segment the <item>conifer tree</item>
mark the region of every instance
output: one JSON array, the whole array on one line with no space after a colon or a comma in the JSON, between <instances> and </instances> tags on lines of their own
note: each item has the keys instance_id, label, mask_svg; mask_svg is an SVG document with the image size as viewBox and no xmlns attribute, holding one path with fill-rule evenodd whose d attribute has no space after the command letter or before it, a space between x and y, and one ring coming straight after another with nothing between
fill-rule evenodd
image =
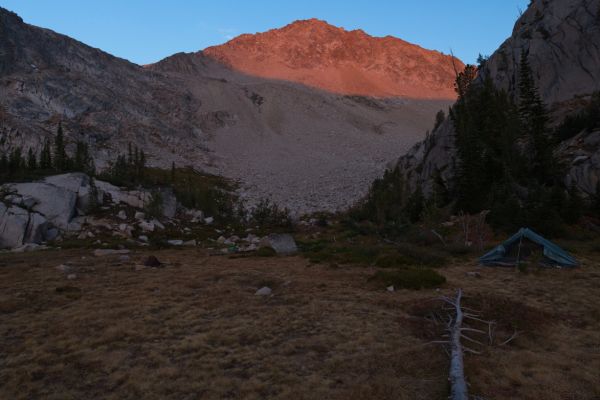
<instances>
[{"instance_id":1,"label":"conifer tree","mask_svg":"<svg viewBox=\"0 0 600 400\"><path fill-rule=\"evenodd\" d=\"M536 86L526 51L522 49L519 71L519 115L521 120L523 137L527 145L527 153L530 163L530 173L537 181L548 182L552 181L557 174L557 164L554 159L553 155L554 147L553 142L548 132L548 114L545 106L542 101Z\"/></svg>"},{"instance_id":2,"label":"conifer tree","mask_svg":"<svg viewBox=\"0 0 600 400\"><path fill-rule=\"evenodd\" d=\"M54 165L55 169L59 171L63 171L67 169L68 162L66 153L65 148L64 136L61 122L59 124L54 143Z\"/></svg>"},{"instance_id":3,"label":"conifer tree","mask_svg":"<svg viewBox=\"0 0 600 400\"><path fill-rule=\"evenodd\" d=\"M17 147L11 152L10 157L8 162L8 166L9 174L13 175L19 172L22 172L23 166L22 152L20 147Z\"/></svg>"},{"instance_id":4,"label":"conifer tree","mask_svg":"<svg viewBox=\"0 0 600 400\"><path fill-rule=\"evenodd\" d=\"M39 164L40 168L44 170L48 170L52 168L53 165L52 160L52 156L50 148L49 140L45 140L44 145L40 154L40 159Z\"/></svg>"},{"instance_id":5,"label":"conifer tree","mask_svg":"<svg viewBox=\"0 0 600 400\"><path fill-rule=\"evenodd\" d=\"M27 167L30 171L34 171L37 170L37 161L35 153L34 153L32 148L29 148L28 153Z\"/></svg>"},{"instance_id":6,"label":"conifer tree","mask_svg":"<svg viewBox=\"0 0 600 400\"><path fill-rule=\"evenodd\" d=\"M459 73L456 79L455 84L455 90L459 97L459 101L465 98L471 85L475 79L477 75L477 69L475 66L468 64L463 71Z\"/></svg>"},{"instance_id":7,"label":"conifer tree","mask_svg":"<svg viewBox=\"0 0 600 400\"><path fill-rule=\"evenodd\" d=\"M2 156L0 158L0 172L3 173L7 173L8 171L8 158L6 152L2 152Z\"/></svg>"}]
</instances>

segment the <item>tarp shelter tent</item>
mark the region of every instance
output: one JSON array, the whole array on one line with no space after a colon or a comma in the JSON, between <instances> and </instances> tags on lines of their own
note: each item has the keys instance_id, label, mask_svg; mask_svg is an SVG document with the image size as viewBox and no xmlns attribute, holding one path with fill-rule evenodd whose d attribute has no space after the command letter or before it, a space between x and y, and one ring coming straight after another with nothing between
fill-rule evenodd
<instances>
[{"instance_id":1,"label":"tarp shelter tent","mask_svg":"<svg viewBox=\"0 0 600 400\"><path fill-rule=\"evenodd\" d=\"M517 266L518 263L529 262L533 259L537 259L542 266L553 267L574 267L578 265L577 260L567 252L558 246L527 228L522 228L518 232L503 243L478 259L482 265Z\"/></svg>"}]
</instances>

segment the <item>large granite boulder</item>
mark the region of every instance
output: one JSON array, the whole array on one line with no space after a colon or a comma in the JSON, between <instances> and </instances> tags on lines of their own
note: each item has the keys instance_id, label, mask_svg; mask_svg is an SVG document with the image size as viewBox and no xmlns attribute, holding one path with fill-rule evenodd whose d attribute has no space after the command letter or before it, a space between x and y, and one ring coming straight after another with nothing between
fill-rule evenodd
<instances>
[{"instance_id":1,"label":"large granite boulder","mask_svg":"<svg viewBox=\"0 0 600 400\"><path fill-rule=\"evenodd\" d=\"M262 239L259 244L259 247L269 247L273 249L277 254L284 255L288 255L295 254L298 250L296 243L293 237L289 234L270 234Z\"/></svg>"},{"instance_id":2,"label":"large granite boulder","mask_svg":"<svg viewBox=\"0 0 600 400\"><path fill-rule=\"evenodd\" d=\"M31 209L41 214L56 226L62 229L66 229L70 221L76 214L77 193L61 187L55 186L51 184L42 182L28 182L26 183L9 184L7 189L23 197L34 198L35 204Z\"/></svg>"},{"instance_id":3,"label":"large granite boulder","mask_svg":"<svg viewBox=\"0 0 600 400\"><path fill-rule=\"evenodd\" d=\"M23 245L26 234L29 218L29 213L20 207L14 206L7 207L4 203L0 202L0 248L11 248Z\"/></svg>"}]
</instances>

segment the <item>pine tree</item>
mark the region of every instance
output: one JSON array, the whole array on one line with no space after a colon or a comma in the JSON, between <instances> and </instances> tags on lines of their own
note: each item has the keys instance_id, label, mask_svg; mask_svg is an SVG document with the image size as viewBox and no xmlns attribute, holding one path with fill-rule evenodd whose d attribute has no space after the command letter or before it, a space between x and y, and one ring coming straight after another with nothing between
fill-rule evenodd
<instances>
[{"instance_id":1,"label":"pine tree","mask_svg":"<svg viewBox=\"0 0 600 400\"><path fill-rule=\"evenodd\" d=\"M12 175L22 172L23 167L23 163L22 154L21 148L17 147L11 152L10 157L8 162L8 166L9 174Z\"/></svg>"},{"instance_id":2,"label":"pine tree","mask_svg":"<svg viewBox=\"0 0 600 400\"><path fill-rule=\"evenodd\" d=\"M548 124L548 114L545 106L542 101L536 86L526 51L522 49L519 71L519 115L521 120L523 137L526 143L526 150L530 163L530 173L535 179L544 183L550 182L558 175L557 166L558 166L553 157L554 145L549 133Z\"/></svg>"},{"instance_id":3,"label":"pine tree","mask_svg":"<svg viewBox=\"0 0 600 400\"><path fill-rule=\"evenodd\" d=\"M459 101L465 98L471 85L475 79L477 75L477 69L475 66L468 64L463 71L459 73L456 79L455 86L455 90L459 97Z\"/></svg>"},{"instance_id":4,"label":"pine tree","mask_svg":"<svg viewBox=\"0 0 600 400\"><path fill-rule=\"evenodd\" d=\"M440 110L436 115L435 119L435 123L433 131L437 130L437 129L444 121L446 117L444 111L442 110Z\"/></svg>"},{"instance_id":5,"label":"pine tree","mask_svg":"<svg viewBox=\"0 0 600 400\"><path fill-rule=\"evenodd\" d=\"M0 173L2 173L4 174L8 172L8 158L6 152L2 152L2 156L0 158Z\"/></svg>"},{"instance_id":6,"label":"pine tree","mask_svg":"<svg viewBox=\"0 0 600 400\"><path fill-rule=\"evenodd\" d=\"M64 136L61 122L59 124L54 143L54 165L55 169L59 171L63 171L67 169L68 163L65 147Z\"/></svg>"},{"instance_id":7,"label":"pine tree","mask_svg":"<svg viewBox=\"0 0 600 400\"><path fill-rule=\"evenodd\" d=\"M29 148L28 152L28 156L27 167L30 171L34 171L37 170L37 161L35 153L34 153L32 148Z\"/></svg>"},{"instance_id":8,"label":"pine tree","mask_svg":"<svg viewBox=\"0 0 600 400\"><path fill-rule=\"evenodd\" d=\"M51 155L50 145L48 140L45 140L44 145L40 154L40 158L39 165L42 170L47 170L52 169L53 165L52 154Z\"/></svg>"}]
</instances>

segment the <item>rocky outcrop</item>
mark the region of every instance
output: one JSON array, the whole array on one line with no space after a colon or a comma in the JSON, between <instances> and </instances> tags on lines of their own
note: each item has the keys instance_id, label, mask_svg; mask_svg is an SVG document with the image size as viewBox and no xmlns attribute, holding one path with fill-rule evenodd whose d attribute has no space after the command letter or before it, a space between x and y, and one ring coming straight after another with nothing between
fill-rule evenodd
<instances>
[{"instance_id":1,"label":"rocky outcrop","mask_svg":"<svg viewBox=\"0 0 600 400\"><path fill-rule=\"evenodd\" d=\"M588 95L600 89L600 0L533 0L528 8L515 24L512 34L487 61L481 75L490 76L498 87L516 95L518 88L518 69L522 48L528 53L530 65L535 74L541 96L548 105L554 105L571 99L577 96Z\"/></svg>"},{"instance_id":2,"label":"rocky outcrop","mask_svg":"<svg viewBox=\"0 0 600 400\"><path fill-rule=\"evenodd\" d=\"M556 123L570 113L575 112L587 104L586 100L592 92L600 90L600 0L533 0L527 10L516 23L512 34L490 58L479 72L479 81L489 76L498 87L504 89L514 97L518 97L518 67L522 50L526 51L544 102L548 105ZM431 189L434 170L438 170L445 181L450 185L456 163L454 132L451 120L447 119L428 139L417 144L396 163L406 172L412 188L419 184L426 193ZM575 184L585 195L595 193L600 167L597 156L600 152L600 143L597 139L597 133L583 132L576 137L560 145L557 154L570 169L565 179L568 185Z\"/></svg>"},{"instance_id":3,"label":"rocky outcrop","mask_svg":"<svg viewBox=\"0 0 600 400\"><path fill-rule=\"evenodd\" d=\"M113 225L87 218L89 206L92 202L92 196L96 195L95 204L109 206L126 206L139 210L144 208L155 193L161 193L163 218L168 219L175 217L178 207L177 200L172 190L168 189L146 190L128 190L120 188L103 181L94 180L95 190L92 190L92 183L89 177L82 173L69 173L49 177L37 182L14 183L0 186L0 248L13 248L32 243L38 244L57 238L61 233L78 235L83 230L85 225L94 225L113 230ZM138 210L135 214L137 227L143 232L166 228L157 219L145 220L145 214ZM116 224L114 228L128 237L132 236L133 227L126 223ZM195 223L204 223L203 212L196 210L187 210L187 213ZM126 212L121 208L117 218L128 220ZM82 232L82 237L93 237Z\"/></svg>"},{"instance_id":4,"label":"rocky outcrop","mask_svg":"<svg viewBox=\"0 0 600 400\"><path fill-rule=\"evenodd\" d=\"M569 186L574 185L582 192L591 195L595 195L600 183L600 131L584 132L564 142L560 145L559 152L568 170L565 183Z\"/></svg>"}]
</instances>

